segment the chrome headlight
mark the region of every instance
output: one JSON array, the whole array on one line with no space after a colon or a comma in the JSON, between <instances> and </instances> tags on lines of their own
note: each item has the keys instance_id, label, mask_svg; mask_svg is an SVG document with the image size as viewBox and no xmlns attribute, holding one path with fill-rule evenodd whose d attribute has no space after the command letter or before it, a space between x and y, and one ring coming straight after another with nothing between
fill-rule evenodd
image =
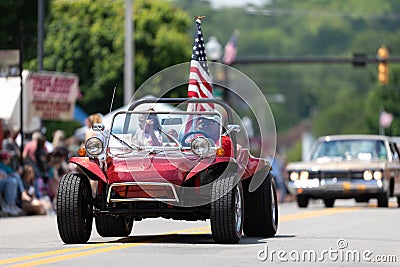
<instances>
[{"instance_id":1,"label":"chrome headlight","mask_svg":"<svg viewBox=\"0 0 400 267\"><path fill-rule=\"evenodd\" d=\"M196 137L191 143L191 149L193 153L201 157L203 157L207 155L210 151L211 145L207 138L200 136L201 137Z\"/></svg>"},{"instance_id":2,"label":"chrome headlight","mask_svg":"<svg viewBox=\"0 0 400 267\"><path fill-rule=\"evenodd\" d=\"M291 172L290 175L290 179L293 181L295 181L299 179L299 173L295 172Z\"/></svg>"},{"instance_id":3,"label":"chrome headlight","mask_svg":"<svg viewBox=\"0 0 400 267\"><path fill-rule=\"evenodd\" d=\"M309 177L309 172L307 171L301 171L300 174L300 180L307 180Z\"/></svg>"},{"instance_id":4,"label":"chrome headlight","mask_svg":"<svg viewBox=\"0 0 400 267\"><path fill-rule=\"evenodd\" d=\"M371 180L372 180L373 176L373 175L372 171L364 171L363 176L364 180L368 181Z\"/></svg>"},{"instance_id":5,"label":"chrome headlight","mask_svg":"<svg viewBox=\"0 0 400 267\"><path fill-rule=\"evenodd\" d=\"M97 137L92 137L88 139L85 144L85 148L87 152L90 156L96 156L100 155L103 151L104 145L103 147L103 142Z\"/></svg>"},{"instance_id":6,"label":"chrome headlight","mask_svg":"<svg viewBox=\"0 0 400 267\"><path fill-rule=\"evenodd\" d=\"M373 176L374 179L377 180L378 180L382 179L383 175L384 174L380 171L374 171Z\"/></svg>"}]
</instances>

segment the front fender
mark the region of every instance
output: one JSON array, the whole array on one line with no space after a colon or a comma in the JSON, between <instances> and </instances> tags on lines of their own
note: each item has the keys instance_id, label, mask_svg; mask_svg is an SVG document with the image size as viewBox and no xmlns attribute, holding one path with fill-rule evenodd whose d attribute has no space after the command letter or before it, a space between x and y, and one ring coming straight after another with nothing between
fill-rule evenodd
<instances>
[{"instance_id":1,"label":"front fender","mask_svg":"<svg viewBox=\"0 0 400 267\"><path fill-rule=\"evenodd\" d=\"M185 181L187 181L189 180L196 175L209 167L222 163L231 164L235 164L236 167L236 163L232 158L226 157L219 157L221 158L216 158L212 163L205 161L201 161L196 164L194 168L192 168L186 177Z\"/></svg>"},{"instance_id":2,"label":"front fender","mask_svg":"<svg viewBox=\"0 0 400 267\"><path fill-rule=\"evenodd\" d=\"M99 165L95 162L89 159L89 157L72 157L68 162L73 163L79 166L86 175L87 176L92 180L96 180L100 179L104 181L105 182L107 182L107 179L105 175Z\"/></svg>"}]
</instances>

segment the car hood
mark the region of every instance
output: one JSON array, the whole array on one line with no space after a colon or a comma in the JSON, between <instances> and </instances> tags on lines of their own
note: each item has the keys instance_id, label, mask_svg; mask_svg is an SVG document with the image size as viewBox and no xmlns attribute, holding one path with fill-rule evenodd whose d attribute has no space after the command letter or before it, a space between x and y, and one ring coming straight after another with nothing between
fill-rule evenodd
<instances>
[{"instance_id":1,"label":"car hood","mask_svg":"<svg viewBox=\"0 0 400 267\"><path fill-rule=\"evenodd\" d=\"M354 159L356 160L343 160L321 159L316 160L299 162L295 162L288 164L287 169L288 171L303 170L315 171L328 170L355 170L376 169L384 169L387 163L380 161L360 160Z\"/></svg>"},{"instance_id":2,"label":"car hood","mask_svg":"<svg viewBox=\"0 0 400 267\"><path fill-rule=\"evenodd\" d=\"M183 183L188 172L192 169L200 162L199 158L193 155L177 154L150 155L152 154L139 157L112 158L107 161L107 169L106 173L110 183L123 182L167 182L179 185ZM206 158L201 161L207 160Z\"/></svg>"}]
</instances>

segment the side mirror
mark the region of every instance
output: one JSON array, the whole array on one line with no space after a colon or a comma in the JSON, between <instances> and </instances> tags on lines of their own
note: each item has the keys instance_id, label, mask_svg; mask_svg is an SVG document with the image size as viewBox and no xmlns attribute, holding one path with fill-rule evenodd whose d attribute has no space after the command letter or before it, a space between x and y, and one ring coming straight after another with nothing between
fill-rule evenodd
<instances>
[{"instance_id":1,"label":"side mirror","mask_svg":"<svg viewBox=\"0 0 400 267\"><path fill-rule=\"evenodd\" d=\"M227 135L232 132L240 132L241 128L239 125L228 125L227 128L227 130L224 135Z\"/></svg>"},{"instance_id":2,"label":"side mirror","mask_svg":"<svg viewBox=\"0 0 400 267\"><path fill-rule=\"evenodd\" d=\"M105 127L103 124L95 124L92 126L92 130L95 131L104 131Z\"/></svg>"}]
</instances>

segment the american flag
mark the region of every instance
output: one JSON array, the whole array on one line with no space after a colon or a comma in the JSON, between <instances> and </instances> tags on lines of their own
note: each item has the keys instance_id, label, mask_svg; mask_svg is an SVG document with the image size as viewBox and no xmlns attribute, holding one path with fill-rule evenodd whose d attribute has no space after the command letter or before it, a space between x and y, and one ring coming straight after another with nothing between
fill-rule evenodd
<instances>
[{"instance_id":1,"label":"american flag","mask_svg":"<svg viewBox=\"0 0 400 267\"><path fill-rule=\"evenodd\" d=\"M225 46L224 51L223 63L227 65L230 65L235 61L237 53L237 41L239 33L235 31L232 35L229 40Z\"/></svg>"},{"instance_id":2,"label":"american flag","mask_svg":"<svg viewBox=\"0 0 400 267\"><path fill-rule=\"evenodd\" d=\"M190 66L190 70L188 90L188 98L213 98L212 90L213 92L212 84L208 68L203 35L201 28L201 19L197 17L196 22L196 30ZM203 103L199 104L193 103L189 103L187 109L187 111L191 112L196 111L206 111L214 109L214 103ZM188 123L186 126L186 133L192 128L192 123ZM192 117L188 119L191 121Z\"/></svg>"}]
</instances>

